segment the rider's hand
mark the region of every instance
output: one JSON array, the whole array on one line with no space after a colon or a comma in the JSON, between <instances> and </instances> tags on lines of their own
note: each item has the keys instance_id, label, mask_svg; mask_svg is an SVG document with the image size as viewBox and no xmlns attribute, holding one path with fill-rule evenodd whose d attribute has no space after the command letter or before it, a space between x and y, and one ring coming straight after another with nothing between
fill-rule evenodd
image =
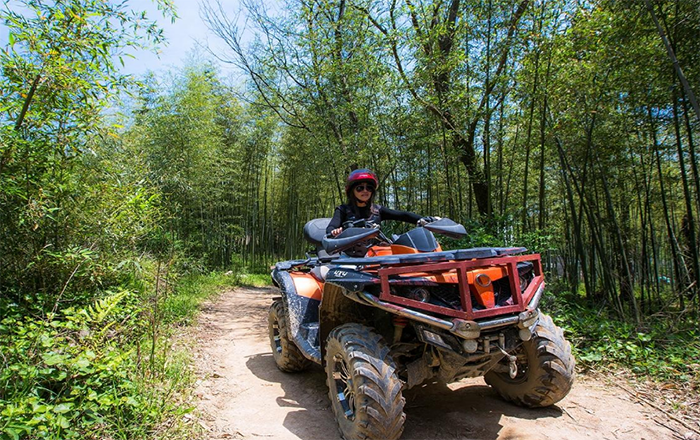
<instances>
[{"instance_id":1,"label":"rider's hand","mask_svg":"<svg viewBox=\"0 0 700 440\"><path fill-rule=\"evenodd\" d=\"M427 224L437 221L441 219L441 217L433 216L428 216L421 218L417 223L418 226L424 226Z\"/></svg>"},{"instance_id":2,"label":"rider's hand","mask_svg":"<svg viewBox=\"0 0 700 440\"><path fill-rule=\"evenodd\" d=\"M340 234L343 230L343 228L337 228L333 230L331 232L332 236L335 237Z\"/></svg>"}]
</instances>

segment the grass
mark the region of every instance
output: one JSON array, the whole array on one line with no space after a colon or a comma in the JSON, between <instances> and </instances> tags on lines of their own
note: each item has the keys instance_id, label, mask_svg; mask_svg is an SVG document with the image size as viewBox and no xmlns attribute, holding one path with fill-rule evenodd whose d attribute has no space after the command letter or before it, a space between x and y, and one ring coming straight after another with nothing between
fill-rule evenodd
<instances>
[{"instance_id":1,"label":"grass","mask_svg":"<svg viewBox=\"0 0 700 440\"><path fill-rule=\"evenodd\" d=\"M203 302L215 296L224 289L239 286L246 286L263 287L271 285L270 274L250 273L213 272L208 274L187 275L181 278L176 285L173 293L166 298L163 305L164 321L169 324L187 325L192 324Z\"/></svg>"},{"instance_id":2,"label":"grass","mask_svg":"<svg viewBox=\"0 0 700 440\"><path fill-rule=\"evenodd\" d=\"M0 318L0 440L41 439L134 439L139 438L180 440L196 438L198 427L187 422L186 414L194 409L191 393L197 377L192 367L193 343L182 329L195 323L202 304L223 290L242 285L264 286L269 284L269 274L216 273L183 276L169 289L156 290L153 286L136 289L125 288L106 293L91 303L76 307L69 307L45 316L31 316L18 310Z\"/></svg>"},{"instance_id":3,"label":"grass","mask_svg":"<svg viewBox=\"0 0 700 440\"><path fill-rule=\"evenodd\" d=\"M207 274L186 275L180 278L173 289L173 293L167 296L163 303L163 320L166 324L189 325L193 323L200 309L201 304L205 301L215 296L224 288L232 288L241 284L239 277L234 275L227 275L221 272L214 272Z\"/></svg>"},{"instance_id":4,"label":"grass","mask_svg":"<svg viewBox=\"0 0 700 440\"><path fill-rule=\"evenodd\" d=\"M240 275L240 284L248 286L260 287L271 286L271 281L269 273L256 273L254 274L244 274Z\"/></svg>"}]
</instances>

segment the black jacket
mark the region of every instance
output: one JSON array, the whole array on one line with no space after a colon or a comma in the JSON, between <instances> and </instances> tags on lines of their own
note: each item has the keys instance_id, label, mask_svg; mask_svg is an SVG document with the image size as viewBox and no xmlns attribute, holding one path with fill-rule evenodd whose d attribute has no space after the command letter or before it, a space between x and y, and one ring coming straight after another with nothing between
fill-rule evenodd
<instances>
[{"instance_id":1,"label":"black jacket","mask_svg":"<svg viewBox=\"0 0 700 440\"><path fill-rule=\"evenodd\" d=\"M326 229L326 233L330 233L333 230L341 227L344 222L362 219L367 219L379 224L382 220L396 220L408 223L416 224L422 217L417 214L411 212L394 210L378 205L374 204L370 207L356 207L357 213L349 203L336 207L333 217Z\"/></svg>"}]
</instances>

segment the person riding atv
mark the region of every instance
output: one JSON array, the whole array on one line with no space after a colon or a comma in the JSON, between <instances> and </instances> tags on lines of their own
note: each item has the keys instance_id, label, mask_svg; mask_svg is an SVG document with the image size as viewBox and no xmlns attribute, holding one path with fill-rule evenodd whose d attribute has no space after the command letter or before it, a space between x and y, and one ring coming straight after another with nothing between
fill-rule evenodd
<instances>
[{"instance_id":1,"label":"person riding atv","mask_svg":"<svg viewBox=\"0 0 700 440\"><path fill-rule=\"evenodd\" d=\"M349 221L354 221L365 219L377 224L384 220L396 220L414 224L424 224L439 219L439 217L422 217L412 212L393 210L380 205L374 204L374 198L379 187L379 181L375 173L367 169L360 169L351 171L346 180L345 190L347 198L347 203L336 207L333 215L325 231L334 237L341 233L343 229L342 225Z\"/></svg>"},{"instance_id":2,"label":"person riding atv","mask_svg":"<svg viewBox=\"0 0 700 440\"><path fill-rule=\"evenodd\" d=\"M280 290L269 311L268 326L271 346L277 367L284 372L300 372L315 362L325 368L331 403L342 437L346 439L398 439L402 433L405 420L403 391L432 378L449 383L465 378L481 376L505 399L527 407L542 407L555 404L567 395L573 383L575 362L561 329L538 309L545 285L539 254L526 254L525 248L480 248L443 250L433 234L457 238L467 235L464 227L449 219L431 219L403 234L390 237L383 235L376 217L348 219L340 233L334 234L333 219L314 219L304 226L304 237L315 246L315 252L304 259L278 262L271 273L273 282Z\"/></svg>"}]
</instances>

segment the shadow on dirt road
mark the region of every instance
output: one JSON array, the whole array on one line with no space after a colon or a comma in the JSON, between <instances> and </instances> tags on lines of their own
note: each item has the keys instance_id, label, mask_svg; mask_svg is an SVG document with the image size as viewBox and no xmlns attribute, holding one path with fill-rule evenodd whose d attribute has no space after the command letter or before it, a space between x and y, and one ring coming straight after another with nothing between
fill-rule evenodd
<instances>
[{"instance_id":1,"label":"shadow on dirt road","mask_svg":"<svg viewBox=\"0 0 700 440\"><path fill-rule=\"evenodd\" d=\"M306 372L295 374L283 373L276 368L271 352L267 331L267 312L277 292L273 289L244 287L224 293L204 309L199 321L196 354L199 384L195 392L199 397L198 406L203 415L201 422L207 432L206 439L256 439L260 438L313 440L340 438L328 396L324 370L315 364ZM603 384L582 376L566 398L553 407L541 409L524 409L503 401L481 378L471 379L448 385L436 383L425 384L405 392L407 418L402 439L549 440L568 439L652 440L671 438L669 431L655 423L659 415L625 398Z\"/></svg>"},{"instance_id":2,"label":"shadow on dirt road","mask_svg":"<svg viewBox=\"0 0 700 440\"><path fill-rule=\"evenodd\" d=\"M501 400L493 390L480 379L474 379L449 386L438 382L424 384L404 392L406 400L405 410L407 418L402 439L468 439L491 440L501 438L525 439L522 434L511 437L503 437L501 421L504 417L516 420L550 420L562 417L563 411L557 406L537 410L521 408ZM295 409L285 417L283 424L290 432L303 439L339 438L329 401L325 373L321 367L315 365L306 372L294 374L281 373L274 365L274 360L270 352L251 356L245 364L251 372L262 381L279 383L284 394L276 398L277 406ZM332 434L327 431L327 423L320 423L319 417L325 417L332 422ZM323 433L316 431L309 437L309 426L317 425Z\"/></svg>"}]
</instances>

